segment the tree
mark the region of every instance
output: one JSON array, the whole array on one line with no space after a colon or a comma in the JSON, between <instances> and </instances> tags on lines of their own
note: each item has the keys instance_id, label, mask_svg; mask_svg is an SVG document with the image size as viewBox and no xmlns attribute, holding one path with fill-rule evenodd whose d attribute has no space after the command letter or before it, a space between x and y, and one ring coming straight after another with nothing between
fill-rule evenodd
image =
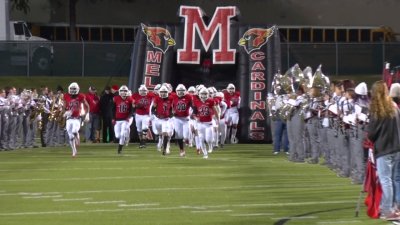
<instances>
[{"instance_id":1,"label":"tree","mask_svg":"<svg viewBox=\"0 0 400 225\"><path fill-rule=\"evenodd\" d=\"M26 14L30 11L29 2L29 0L10 0L11 4L11 9L15 9L21 11L22 11Z\"/></svg>"}]
</instances>

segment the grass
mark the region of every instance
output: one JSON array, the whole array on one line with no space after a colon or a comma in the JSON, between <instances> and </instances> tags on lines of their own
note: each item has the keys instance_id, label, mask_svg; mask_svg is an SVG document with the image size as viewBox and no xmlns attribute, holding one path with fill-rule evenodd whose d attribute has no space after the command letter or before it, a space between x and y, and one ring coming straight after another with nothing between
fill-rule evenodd
<instances>
[{"instance_id":1,"label":"grass","mask_svg":"<svg viewBox=\"0 0 400 225\"><path fill-rule=\"evenodd\" d=\"M188 149L187 157L183 158L178 157L177 147L173 146L171 155L163 157L152 144L145 150L139 150L136 143L125 148L122 156L116 155L116 144L84 144L80 147L78 158L71 158L69 147L28 149L0 153L0 225L62 225L67 224L128 225L162 225L198 224L239 225L272 224L276 225L293 224L388 224L381 220L371 220L366 215L362 206L359 217L353 217L360 189L360 185L351 185L348 179L337 177L331 170L319 165L289 163L284 155L273 156L271 145L227 145L225 149L214 152L207 161L194 153L194 149Z\"/></svg>"}]
</instances>

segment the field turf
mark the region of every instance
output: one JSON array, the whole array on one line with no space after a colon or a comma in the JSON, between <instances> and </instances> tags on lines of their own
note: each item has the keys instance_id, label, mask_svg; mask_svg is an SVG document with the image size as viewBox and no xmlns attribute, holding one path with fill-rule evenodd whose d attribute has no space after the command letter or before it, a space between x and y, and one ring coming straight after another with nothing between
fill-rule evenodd
<instances>
[{"instance_id":1,"label":"field turf","mask_svg":"<svg viewBox=\"0 0 400 225\"><path fill-rule=\"evenodd\" d=\"M155 148L153 143L141 151L135 143L125 148L122 156L116 154L116 144L81 144L77 158L72 158L68 147L28 149L0 152L0 225L7 225L129 225L189 225L193 224L238 225L273 224L277 225L314 224L324 225L333 224L349 225L356 224L390 224L381 220L369 219L365 213L365 208L362 204L359 217L355 217L355 209L361 186L351 184L349 179L337 177L335 173L320 165L302 164L289 162L283 154L276 156L272 155L272 146L251 144L226 145L224 149L215 151L207 160L195 154L194 149L189 149L185 158L179 158L176 145L172 145L172 154L163 157Z\"/></svg>"}]
</instances>

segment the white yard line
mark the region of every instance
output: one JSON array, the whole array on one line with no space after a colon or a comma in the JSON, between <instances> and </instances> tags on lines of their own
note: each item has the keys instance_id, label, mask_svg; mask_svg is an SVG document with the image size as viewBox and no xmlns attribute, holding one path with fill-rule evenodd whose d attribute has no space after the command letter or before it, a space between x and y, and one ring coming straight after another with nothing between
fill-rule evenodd
<instances>
[{"instance_id":1,"label":"white yard line","mask_svg":"<svg viewBox=\"0 0 400 225\"><path fill-rule=\"evenodd\" d=\"M123 207L116 209L95 209L87 210L65 211L48 211L26 212L18 212L0 213L0 216L16 216L35 215L58 214L88 213L99 212L105 212L128 211L151 211L174 210L182 210L190 208L196 209L220 208L225 207L244 207L248 208L253 206L258 207L261 205L268 206L276 206L293 205L293 203L280 203L276 205L272 203L258 204L244 204L222 205L217 205L187 206L181 205L183 206L161 207L134 207L134 205L139 206L151 206L153 205L158 206L158 203L141 203L137 204L132 204L132 207ZM307 202L297 203L296 205L327 204L345 203L348 201L327 201L325 202ZM233 210L229 209L224 210L204 210L203 211L197 210L192 212L216 212L230 212ZM292 219L312 219L318 217L308 216L302 217L285 217ZM239 216L250 215L252 214L233 214ZM256 215L268 215L264 214L256 213ZM284 218L275 218L278 219L286 219Z\"/></svg>"},{"instance_id":2,"label":"white yard line","mask_svg":"<svg viewBox=\"0 0 400 225\"><path fill-rule=\"evenodd\" d=\"M73 198L69 199L54 199L52 200L56 202L67 201L81 201L92 200L92 198Z\"/></svg>"},{"instance_id":3,"label":"white yard line","mask_svg":"<svg viewBox=\"0 0 400 225\"><path fill-rule=\"evenodd\" d=\"M228 209L226 210L203 210L195 211L191 211L191 213L213 213L228 212L232 212L232 210Z\"/></svg>"},{"instance_id":4,"label":"white yard line","mask_svg":"<svg viewBox=\"0 0 400 225\"><path fill-rule=\"evenodd\" d=\"M124 203L127 201L121 200L116 200L112 201L96 201L88 202L84 202L84 204L111 204L120 203Z\"/></svg>"},{"instance_id":5,"label":"white yard line","mask_svg":"<svg viewBox=\"0 0 400 225\"><path fill-rule=\"evenodd\" d=\"M84 170L136 170L141 169L145 170L150 169L191 169L191 168L195 169L197 167L184 167L178 166L180 167L91 167L87 168L83 167L63 168L48 168L46 169L42 168L22 169L0 169L0 172L23 172L42 171L46 171L44 172L51 171L63 171ZM220 169L239 168L236 166L209 166L205 167L201 167L202 169L206 168L207 169Z\"/></svg>"},{"instance_id":6,"label":"white yard line","mask_svg":"<svg viewBox=\"0 0 400 225\"><path fill-rule=\"evenodd\" d=\"M248 217L263 216L271 216L276 214L274 213L249 213L247 214L232 214L229 216L238 217Z\"/></svg>"},{"instance_id":7,"label":"white yard line","mask_svg":"<svg viewBox=\"0 0 400 225\"><path fill-rule=\"evenodd\" d=\"M344 221L325 221L317 222L317 224L322 224L320 225L327 224L342 224L357 223L361 223L361 221L357 220L350 220L346 221L342 220Z\"/></svg>"},{"instance_id":8,"label":"white yard line","mask_svg":"<svg viewBox=\"0 0 400 225\"><path fill-rule=\"evenodd\" d=\"M27 199L34 199L49 198L60 198L63 196L61 195L40 195L38 196L25 196L22 198Z\"/></svg>"},{"instance_id":9,"label":"white yard line","mask_svg":"<svg viewBox=\"0 0 400 225\"><path fill-rule=\"evenodd\" d=\"M143 192L166 191L181 191L204 190L232 190L230 189L238 190L242 189L269 188L279 188L285 186L279 185L246 185L242 186L228 186L214 187L216 186L208 187L190 187L186 188L178 187L156 188L140 188L132 189L110 190L93 190L66 192L53 192L31 193L26 192L12 193L0 193L0 196L7 196L28 195L38 195L45 194L43 195L56 194L79 194L102 193L108 193L139 192ZM307 185L307 188L324 187L325 189L328 187L336 188L339 186L335 184L328 185L330 184L325 184L323 185ZM291 188L306 187L303 185L290 185Z\"/></svg>"},{"instance_id":10,"label":"white yard line","mask_svg":"<svg viewBox=\"0 0 400 225\"><path fill-rule=\"evenodd\" d=\"M159 203L138 203L134 204L119 204L118 207L136 207L151 206L158 206L161 204Z\"/></svg>"},{"instance_id":11,"label":"white yard line","mask_svg":"<svg viewBox=\"0 0 400 225\"><path fill-rule=\"evenodd\" d=\"M310 219L316 219L319 217L315 216L302 216L296 217L297 216L293 217L288 217L274 218L270 218L273 220L288 220L286 219L295 220Z\"/></svg>"}]
</instances>

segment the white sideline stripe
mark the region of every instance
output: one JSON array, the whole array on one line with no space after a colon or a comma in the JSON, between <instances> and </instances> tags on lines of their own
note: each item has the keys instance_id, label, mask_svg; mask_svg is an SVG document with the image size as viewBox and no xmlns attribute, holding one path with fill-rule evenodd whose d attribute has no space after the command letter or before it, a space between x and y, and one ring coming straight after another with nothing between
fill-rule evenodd
<instances>
[{"instance_id":1,"label":"white sideline stripe","mask_svg":"<svg viewBox=\"0 0 400 225\"><path fill-rule=\"evenodd\" d=\"M261 216L268 216L275 215L275 213L250 213L248 214L232 214L229 216L238 217L246 217Z\"/></svg>"},{"instance_id":2,"label":"white sideline stripe","mask_svg":"<svg viewBox=\"0 0 400 225\"><path fill-rule=\"evenodd\" d=\"M119 204L118 207L135 207L150 206L158 206L161 204L159 203L139 203L135 204Z\"/></svg>"},{"instance_id":3,"label":"white sideline stripe","mask_svg":"<svg viewBox=\"0 0 400 225\"><path fill-rule=\"evenodd\" d=\"M222 173L224 174L197 174L175 175L167 175L169 176L162 175L158 175L136 176L125 176L111 177L113 176L107 177L86 177L81 178L77 177L65 178L46 178L24 179L26 178L20 179L4 179L0 180L0 182L22 182L43 181L83 181L88 180L86 181L97 180L108 180L131 179L136 179L159 178L169 178L192 177L223 177L225 178L241 176L246 175L246 177L262 177L262 175L250 175L242 173L234 174L229 174L229 175ZM285 175L286 178L291 178L291 179L304 176L303 174L294 174L289 176ZM319 184L318 186L324 186L323 184ZM267 174L266 174L265 176L272 176ZM344 184L341 186L345 186ZM335 185L338 186L340 185Z\"/></svg>"},{"instance_id":4,"label":"white sideline stripe","mask_svg":"<svg viewBox=\"0 0 400 225\"><path fill-rule=\"evenodd\" d=\"M69 199L53 199L53 201L83 201L90 200L93 198L73 198Z\"/></svg>"},{"instance_id":5,"label":"white sideline stripe","mask_svg":"<svg viewBox=\"0 0 400 225\"><path fill-rule=\"evenodd\" d=\"M84 204L108 204L119 203L123 203L127 201L121 200L117 200L115 201L96 201L88 202L84 202Z\"/></svg>"},{"instance_id":6,"label":"white sideline stripe","mask_svg":"<svg viewBox=\"0 0 400 225\"><path fill-rule=\"evenodd\" d=\"M113 193L130 192L163 191L176 191L207 190L227 190L231 189L252 188L267 188L286 187L283 185L251 185L247 186L230 186L214 187L216 186L210 187L203 187L183 188L179 187L163 188L152 188L134 189L112 190L91 190L87 191L65 192L55 192L33 193L27 193L23 192L15 193L6 193L0 194L0 196L4 196L27 195L37 195L48 194L46 195L53 194L77 194L100 193ZM333 184L325 184L323 185L307 185L307 188L324 187L324 188L331 187L336 188L341 185ZM304 185L300 185L298 186L294 185L290 185L290 187L295 188L304 187Z\"/></svg>"},{"instance_id":7,"label":"white sideline stripe","mask_svg":"<svg viewBox=\"0 0 400 225\"><path fill-rule=\"evenodd\" d=\"M231 212L233 211L229 209L227 210L211 210L197 211L191 211L191 213L212 213L227 212Z\"/></svg>"},{"instance_id":8,"label":"white sideline stripe","mask_svg":"<svg viewBox=\"0 0 400 225\"><path fill-rule=\"evenodd\" d=\"M293 220L310 219L316 219L319 217L315 216L301 216L297 217L289 217L273 218L270 219L274 220L284 220L288 219Z\"/></svg>"},{"instance_id":9,"label":"white sideline stripe","mask_svg":"<svg viewBox=\"0 0 400 225\"><path fill-rule=\"evenodd\" d=\"M103 212L107 212L126 211L124 210L131 211L144 211L167 210L172 210L186 208L189 206L177 206L175 207L163 207L157 208L143 207L145 208L140 207L130 208L108 209L81 210L77 211L54 211L28 212L6 213L0 213L0 216L13 216L30 215L34 215L57 214L65 214L80 213ZM225 207L248 207L264 205L269 205L276 206L272 204L237 204L235 205L224 205L196 206L192 206L193 208L197 208L201 207L202 208ZM298 203L298 205L310 205L311 203L316 204L330 204L339 203L339 201L331 201L327 202L310 202ZM297 219L295 218L302 219L313 218L311 217L287 217L285 218ZM355 203L354 201L351 203ZM212 211L216 211L218 210L214 210ZM279 204L282 205L284 204ZM281 219L283 218L278 218Z\"/></svg>"},{"instance_id":10,"label":"white sideline stripe","mask_svg":"<svg viewBox=\"0 0 400 225\"><path fill-rule=\"evenodd\" d=\"M94 167L90 168L80 167L77 167L73 168L64 168L44 169L39 168L31 169L17 169L13 170L9 169L0 169L0 172L21 172L42 171L62 171L81 170L131 170L146 169L144 170L151 169L191 169L191 168L195 169L197 167L129 167L125 168L119 167ZM236 166L206 166L208 167L203 167L201 168L212 169L222 169L235 168L239 168Z\"/></svg>"},{"instance_id":11,"label":"white sideline stripe","mask_svg":"<svg viewBox=\"0 0 400 225\"><path fill-rule=\"evenodd\" d=\"M22 198L27 199L33 199L48 198L59 198L63 196L61 195L41 195L39 196L25 196Z\"/></svg>"},{"instance_id":12,"label":"white sideline stripe","mask_svg":"<svg viewBox=\"0 0 400 225\"><path fill-rule=\"evenodd\" d=\"M356 220L351 220L349 221L323 221L316 223L319 224L344 224L355 223L359 223L362 221Z\"/></svg>"},{"instance_id":13,"label":"white sideline stripe","mask_svg":"<svg viewBox=\"0 0 400 225\"><path fill-rule=\"evenodd\" d=\"M347 201L321 201L303 202L299 202L281 203L265 203L247 204L242 204L232 205L235 206L239 206L237 207L244 206L242 207L253 206L297 206L312 205L331 204L335 204L352 203L356 203L356 201L354 200L349 200Z\"/></svg>"}]
</instances>

